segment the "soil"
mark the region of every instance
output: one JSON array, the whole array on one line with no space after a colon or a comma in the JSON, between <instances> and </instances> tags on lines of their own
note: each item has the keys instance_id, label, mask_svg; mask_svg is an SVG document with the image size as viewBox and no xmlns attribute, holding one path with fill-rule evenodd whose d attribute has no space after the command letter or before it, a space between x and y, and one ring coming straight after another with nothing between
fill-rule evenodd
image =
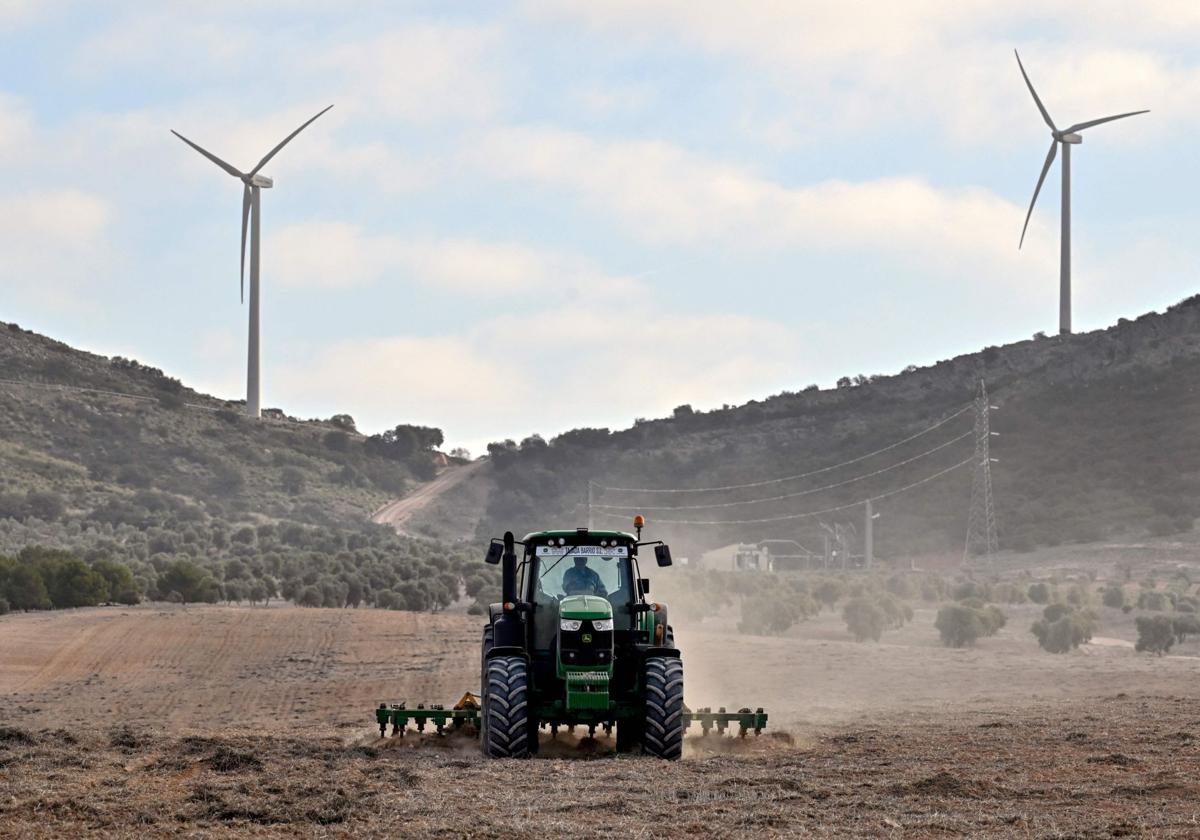
<instances>
[{"instance_id":1,"label":"soil","mask_svg":"<svg viewBox=\"0 0 1200 840\"><path fill-rule=\"evenodd\" d=\"M1148 837L1200 837L1200 660L1189 642L1174 656L1152 657L1106 642L1058 657L1040 652L1027 628L1034 608L1009 610L1009 627L970 650L940 648L928 611L878 645L849 642L840 620L830 615L805 623L784 638L735 636L719 616L681 633L690 705L766 706L772 717L760 738L689 737L684 761L612 756L612 741L562 733L532 761L486 761L469 733L378 739L371 710L382 699L451 703L477 682L478 619L462 615L280 608L149 606L6 616L0 626L0 837L117 836L497 836ZM1104 641L1127 637L1124 616L1103 626Z\"/></svg>"}]
</instances>

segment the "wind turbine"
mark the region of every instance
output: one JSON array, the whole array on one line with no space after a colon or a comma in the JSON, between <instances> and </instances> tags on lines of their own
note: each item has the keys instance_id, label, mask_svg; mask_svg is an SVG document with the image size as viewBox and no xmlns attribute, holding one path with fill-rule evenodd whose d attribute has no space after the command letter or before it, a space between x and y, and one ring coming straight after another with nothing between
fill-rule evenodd
<instances>
[{"instance_id":1,"label":"wind turbine","mask_svg":"<svg viewBox=\"0 0 1200 840\"><path fill-rule=\"evenodd\" d=\"M250 227L250 299L246 411L249 416L258 419L261 415L260 360L260 190L273 187L273 180L258 173L281 149L309 125L334 106L330 105L315 115L286 137L260 160L254 168L245 174L172 129L174 135L229 174L243 182L241 237L241 283L242 301L245 302L245 274L247 227Z\"/></svg>"},{"instance_id":2,"label":"wind turbine","mask_svg":"<svg viewBox=\"0 0 1200 840\"><path fill-rule=\"evenodd\" d=\"M1062 144L1062 163L1060 265L1060 334L1071 334L1071 215L1070 192L1070 146L1082 143L1081 131L1108 122L1148 112L1148 110L1140 110L1077 123L1064 130L1057 128L1035 90L1019 58L1019 53L1014 50L1022 76L1044 120L1051 130L1052 141L1033 194L1022 231L1019 247L1021 247L1033 208L1047 174L1055 158L1058 145Z\"/></svg>"}]
</instances>

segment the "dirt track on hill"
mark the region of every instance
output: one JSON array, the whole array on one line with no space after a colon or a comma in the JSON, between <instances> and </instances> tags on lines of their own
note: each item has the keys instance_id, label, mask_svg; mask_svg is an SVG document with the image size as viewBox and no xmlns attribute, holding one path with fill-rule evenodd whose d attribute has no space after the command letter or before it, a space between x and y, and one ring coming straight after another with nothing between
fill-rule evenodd
<instances>
[{"instance_id":1,"label":"dirt track on hill","mask_svg":"<svg viewBox=\"0 0 1200 840\"><path fill-rule=\"evenodd\" d=\"M380 699L451 703L477 680L478 618L382 611L152 605L8 616L0 625L0 836L56 837L66 834L142 837L186 832L191 836L436 836L728 836L927 837L1200 836L1200 680L1195 656L1147 657L1120 645L1092 645L1066 657L1039 653L1019 612L1000 635L964 652L938 647L926 614L877 645L850 643L835 616L825 615L784 638L730 636L717 618L681 634L691 705L765 705L772 715L767 736L756 740L690 738L682 763L627 757L586 760L612 751L610 741L543 737L543 755L532 762L484 762L469 735L378 739L371 712Z\"/></svg>"},{"instance_id":2,"label":"dirt track on hill","mask_svg":"<svg viewBox=\"0 0 1200 840\"><path fill-rule=\"evenodd\" d=\"M465 465L446 468L432 481L420 487L405 497L388 503L372 514L372 522L391 525L398 533L406 534L405 525L415 515L434 502L443 494L459 485L481 469L485 462L477 461Z\"/></svg>"}]
</instances>

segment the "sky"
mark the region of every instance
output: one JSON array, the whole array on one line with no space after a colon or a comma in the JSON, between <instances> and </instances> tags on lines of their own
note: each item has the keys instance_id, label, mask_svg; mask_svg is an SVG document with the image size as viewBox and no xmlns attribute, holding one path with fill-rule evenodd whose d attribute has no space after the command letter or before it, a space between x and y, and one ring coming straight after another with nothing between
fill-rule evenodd
<instances>
[{"instance_id":1,"label":"sky","mask_svg":"<svg viewBox=\"0 0 1200 840\"><path fill-rule=\"evenodd\" d=\"M134 357L219 397L244 397L247 308L238 299L240 184L171 136L172 128L245 170L318 109L336 105L268 164L276 187L263 193L263 403L305 418L350 413L367 432L409 422L442 427L448 443L480 452L488 441L587 426L622 428L685 403L704 410L861 373L886 373L1057 330L1059 170L1047 179L1022 250L1019 230L1051 138L1019 76L1014 47L1059 125L1147 107L1152 113L1091 129L1072 155L1076 330L1094 329L1171 304L1196 292L1200 100L1200 4L1170 0L1071 2L804 2L796 0L537 0L474 3L283 0L142 3L0 0L0 317L92 351Z\"/></svg>"}]
</instances>

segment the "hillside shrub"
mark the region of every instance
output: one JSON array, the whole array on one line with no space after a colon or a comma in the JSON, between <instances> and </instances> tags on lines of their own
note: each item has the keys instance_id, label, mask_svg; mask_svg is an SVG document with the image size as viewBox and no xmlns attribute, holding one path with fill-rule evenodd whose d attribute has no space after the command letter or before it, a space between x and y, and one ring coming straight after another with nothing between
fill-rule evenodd
<instances>
[{"instance_id":1,"label":"hillside shrub","mask_svg":"<svg viewBox=\"0 0 1200 840\"><path fill-rule=\"evenodd\" d=\"M1029 601L1039 605L1045 605L1050 602L1052 595L1052 589L1046 582L1035 582L1029 586L1027 593Z\"/></svg>"}]
</instances>

